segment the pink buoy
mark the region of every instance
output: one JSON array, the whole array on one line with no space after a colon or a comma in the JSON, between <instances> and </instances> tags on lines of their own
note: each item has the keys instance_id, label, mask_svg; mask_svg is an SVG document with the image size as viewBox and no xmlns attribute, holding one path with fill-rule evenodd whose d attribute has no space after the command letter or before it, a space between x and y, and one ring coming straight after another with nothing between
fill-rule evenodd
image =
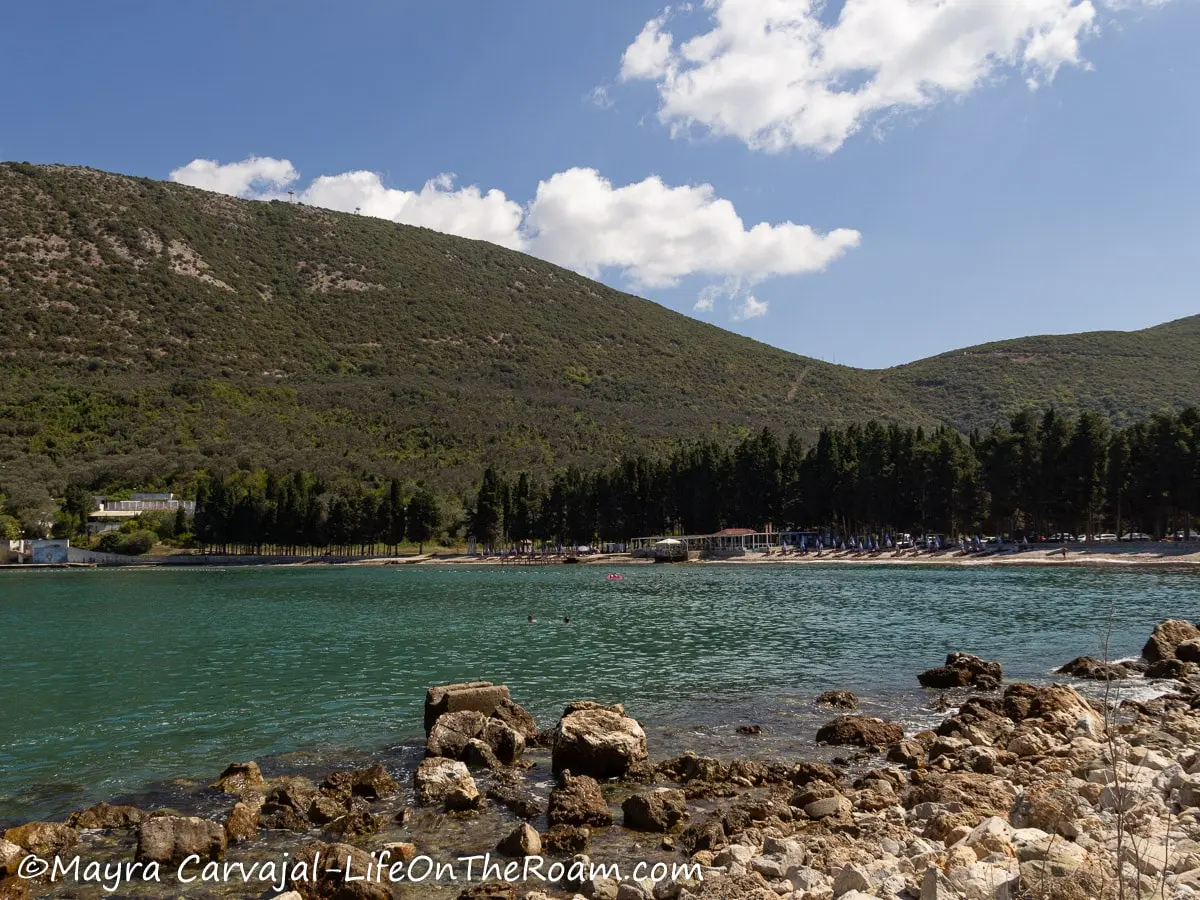
<instances>
[{"instance_id":1,"label":"pink buoy","mask_svg":"<svg viewBox=\"0 0 1200 900\"><path fill-rule=\"evenodd\" d=\"M606 579L612 581L618 580L622 580L624 576L620 574L612 573L606 576Z\"/></svg>"}]
</instances>

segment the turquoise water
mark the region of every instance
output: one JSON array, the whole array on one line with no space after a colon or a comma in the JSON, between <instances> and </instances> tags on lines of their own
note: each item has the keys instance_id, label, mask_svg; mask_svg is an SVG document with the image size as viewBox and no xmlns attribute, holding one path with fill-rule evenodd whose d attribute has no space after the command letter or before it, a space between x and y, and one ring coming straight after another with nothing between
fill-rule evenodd
<instances>
[{"instance_id":1,"label":"turquoise water","mask_svg":"<svg viewBox=\"0 0 1200 900\"><path fill-rule=\"evenodd\" d=\"M410 567L1 572L0 584L0 821L53 813L168 778L213 776L229 761L305 749L324 752L393 746L420 733L423 693L429 684L483 678L511 685L514 697L549 724L564 702L583 697L619 701L653 727L766 719L828 688L847 687L882 703L919 703L915 674L959 648L1002 661L1007 677L1044 679L1050 669L1081 653L1099 654L1113 606L1112 656L1136 655L1155 622L1167 616L1199 617L1197 575L1188 572L1061 569L816 567L630 567L619 582L592 566L520 569Z\"/></svg>"}]
</instances>

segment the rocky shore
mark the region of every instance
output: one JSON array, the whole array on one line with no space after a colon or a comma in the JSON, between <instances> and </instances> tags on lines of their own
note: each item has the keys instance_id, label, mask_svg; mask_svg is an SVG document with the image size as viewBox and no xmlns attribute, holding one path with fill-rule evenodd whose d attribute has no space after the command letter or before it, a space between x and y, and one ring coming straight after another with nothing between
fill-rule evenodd
<instances>
[{"instance_id":1,"label":"rocky shore","mask_svg":"<svg viewBox=\"0 0 1200 900\"><path fill-rule=\"evenodd\" d=\"M1137 662L1114 663L1084 657L1065 664L1062 674L1096 681L1099 698L1090 700L1067 684L1004 683L1001 664L954 652L942 665L914 675L946 717L932 730L906 734L901 724L861 714L850 691L831 691L815 701L830 714L816 740L839 748L833 760L754 758L755 726L742 726L748 752L726 760L691 752L668 759L653 759L644 728L620 706L585 701L568 704L555 726L541 729L504 686L481 682L431 688L425 700L425 757L412 767L373 765L307 777L284 773L268 777L255 762L232 763L185 811L100 803L57 822L31 822L5 831L0 842L0 897L245 897L360 900L423 896L540 900L580 895L588 900L830 900L930 900L1200 898L1200 628L1174 619L1158 625ZM496 866L486 879L435 879L392 881L405 865L450 863L487 854ZM1123 686L1145 677L1173 680L1169 692L1149 702L1127 699ZM57 860L67 871L53 880L29 860ZM545 860L540 872L558 876L527 878L526 858ZM621 865L622 880L588 866ZM354 872L377 875L362 881L346 879L346 861ZM206 862L225 877L203 879ZM649 875L630 878L639 861Z\"/></svg>"}]
</instances>

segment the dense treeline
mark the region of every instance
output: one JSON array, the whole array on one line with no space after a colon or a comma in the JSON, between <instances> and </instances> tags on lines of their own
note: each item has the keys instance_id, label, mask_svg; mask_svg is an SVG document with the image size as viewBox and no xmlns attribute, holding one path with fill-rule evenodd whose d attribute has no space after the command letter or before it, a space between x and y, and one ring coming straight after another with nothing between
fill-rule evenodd
<instances>
[{"instance_id":1,"label":"dense treeline","mask_svg":"<svg viewBox=\"0 0 1200 900\"><path fill-rule=\"evenodd\" d=\"M1092 412L1071 420L1054 412L1022 412L1005 425L965 436L947 427L930 432L877 423L822 430L815 444L805 448L794 434L783 441L768 429L727 449L712 443L687 444L660 462L637 456L593 475L568 470L539 491L528 473L506 482L487 472L474 510L474 534L487 542L550 539L566 543L624 540L632 536L671 533L707 534L724 527L814 528L848 534L911 532L956 535L990 532L1037 537L1059 532L1080 533L1143 531L1158 537L1175 530L1190 530L1191 515L1200 509L1200 414L1192 407L1175 416L1164 414L1115 432Z\"/></svg>"},{"instance_id":2,"label":"dense treeline","mask_svg":"<svg viewBox=\"0 0 1200 900\"><path fill-rule=\"evenodd\" d=\"M259 471L204 479L199 483L193 527L195 543L208 550L295 555L325 550L348 554L375 554L381 545L394 553L404 540L418 545L418 550L441 533L442 513L436 498L426 490L419 490L405 501L396 480L377 490L328 489L320 480L300 471L287 478Z\"/></svg>"},{"instance_id":3,"label":"dense treeline","mask_svg":"<svg viewBox=\"0 0 1200 900\"><path fill-rule=\"evenodd\" d=\"M544 482L528 471L505 479L488 467L461 521L446 521L437 498L422 489L406 497L397 481L372 489L330 489L312 476L242 472L201 482L194 530L197 542L208 547L276 552L308 552L316 548L368 554L406 540L420 545L463 532L486 546L589 543L664 533L710 533L724 527L816 528L845 534L936 533L953 536L986 532L1035 537L1060 532L1144 531L1157 537L1191 527L1191 515L1200 509L1200 412L1190 408L1177 415L1162 414L1125 429L1111 430L1100 417L1087 412L1072 420L1053 412L1022 412L1005 425L965 436L947 427L933 431L873 423L824 430L808 448L794 435L782 440L768 429L729 448L710 442L684 444L663 459L634 456L593 474L570 468Z\"/></svg>"}]
</instances>

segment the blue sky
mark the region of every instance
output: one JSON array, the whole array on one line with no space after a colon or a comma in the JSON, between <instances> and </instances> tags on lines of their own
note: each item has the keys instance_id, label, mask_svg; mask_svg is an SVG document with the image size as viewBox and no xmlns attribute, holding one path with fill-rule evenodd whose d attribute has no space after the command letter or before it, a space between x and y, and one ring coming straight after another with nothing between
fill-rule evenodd
<instances>
[{"instance_id":1,"label":"blue sky","mask_svg":"<svg viewBox=\"0 0 1200 900\"><path fill-rule=\"evenodd\" d=\"M931 19L930 0L847 0L813 11L806 0L721 0L665 13L661 2L440 2L74 3L9 3L0 47L0 158L79 164L261 197L295 189L307 202L362 211L520 246L696 317L803 354L860 366L885 366L966 345L1030 333L1137 328L1200 312L1200 66L1200 3L1190 0L947 0L944 18Z\"/></svg>"}]
</instances>

